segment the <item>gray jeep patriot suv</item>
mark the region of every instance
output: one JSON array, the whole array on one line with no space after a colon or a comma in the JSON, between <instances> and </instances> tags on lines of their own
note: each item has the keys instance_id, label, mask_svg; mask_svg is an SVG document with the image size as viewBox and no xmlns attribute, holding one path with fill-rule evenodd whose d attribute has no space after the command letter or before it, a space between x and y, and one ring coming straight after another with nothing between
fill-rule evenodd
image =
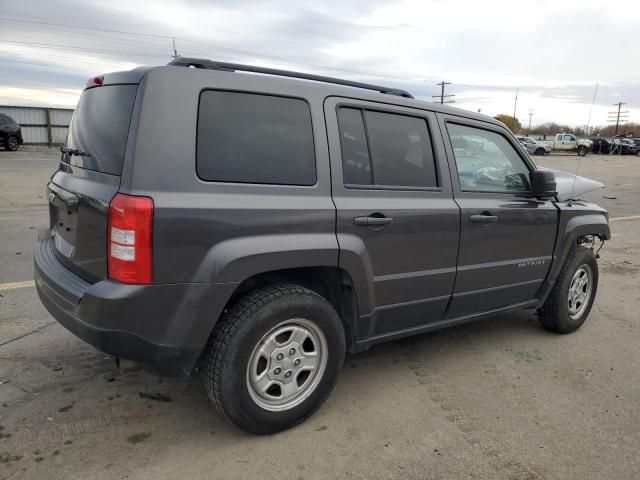
<instances>
[{"instance_id":1,"label":"gray jeep patriot suv","mask_svg":"<svg viewBox=\"0 0 640 480\"><path fill-rule=\"evenodd\" d=\"M407 91L300 73L179 57L166 66L142 68L91 78L77 105L58 167L47 186L51 227L40 234L35 255L35 280L42 303L64 327L105 353L144 364L164 375L181 376L200 370L208 395L217 408L238 426L255 433L274 433L299 423L319 408L334 386L346 352L358 352L380 342L456 325L509 309L536 309L543 327L562 334L578 329L588 316L596 293L598 274L594 243L610 238L607 213L600 207L568 197L563 187L589 180L536 167L515 137L502 123L483 115L413 99Z\"/></svg>"}]
</instances>

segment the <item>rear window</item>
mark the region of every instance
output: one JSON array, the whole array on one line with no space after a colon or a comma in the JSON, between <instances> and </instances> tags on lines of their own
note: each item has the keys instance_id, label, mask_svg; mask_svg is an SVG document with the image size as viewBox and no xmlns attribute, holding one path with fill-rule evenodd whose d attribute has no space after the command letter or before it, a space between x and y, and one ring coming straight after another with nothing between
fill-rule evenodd
<instances>
[{"instance_id":1,"label":"rear window","mask_svg":"<svg viewBox=\"0 0 640 480\"><path fill-rule=\"evenodd\" d=\"M314 185L316 181L316 168L310 109L305 101L293 98L255 94L217 91L204 91L200 98L197 134L197 171L200 178L210 181L292 185Z\"/></svg>"},{"instance_id":2,"label":"rear window","mask_svg":"<svg viewBox=\"0 0 640 480\"><path fill-rule=\"evenodd\" d=\"M69 163L79 167L115 175L121 175L131 117L138 85L110 85L88 89L83 92L73 115L67 138L67 146L90 154L90 156L73 156L69 157Z\"/></svg>"}]
</instances>

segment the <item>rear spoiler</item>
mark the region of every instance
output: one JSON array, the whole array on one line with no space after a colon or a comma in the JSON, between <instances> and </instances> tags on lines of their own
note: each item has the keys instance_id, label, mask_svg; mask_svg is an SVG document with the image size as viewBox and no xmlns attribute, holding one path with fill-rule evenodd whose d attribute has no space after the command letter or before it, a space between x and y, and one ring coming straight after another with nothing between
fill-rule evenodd
<instances>
[{"instance_id":1,"label":"rear spoiler","mask_svg":"<svg viewBox=\"0 0 640 480\"><path fill-rule=\"evenodd\" d=\"M87 84L86 88L90 88L107 85L122 84L139 84L147 72L156 67L138 67L133 70L113 72L90 78Z\"/></svg>"}]
</instances>

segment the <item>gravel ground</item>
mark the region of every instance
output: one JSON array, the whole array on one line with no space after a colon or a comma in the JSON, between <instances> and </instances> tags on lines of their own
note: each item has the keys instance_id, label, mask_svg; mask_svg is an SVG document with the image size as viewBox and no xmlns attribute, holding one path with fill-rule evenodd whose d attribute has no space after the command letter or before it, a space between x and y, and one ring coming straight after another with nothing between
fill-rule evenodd
<instances>
[{"instance_id":1,"label":"gravel ground","mask_svg":"<svg viewBox=\"0 0 640 480\"><path fill-rule=\"evenodd\" d=\"M247 479L401 478L406 479L640 479L640 326L638 316L640 309L640 216L640 178L640 157L589 156L580 161L579 174L605 182L606 189L586 195L610 210L614 237L602 252L599 294L588 322L577 333L563 336L546 333L531 313L507 313L467 325L378 346L366 352L348 357L334 393L320 411L301 426L275 436L259 437L243 433L222 419L209 404L197 379L168 381L135 369L117 371L111 358L78 340L50 317L38 300L31 281L33 246L37 229L48 226L44 186L58 159L55 151L30 148L16 153L0 152L0 479L176 479ZM554 156L534 159L542 165L575 172L577 156Z\"/></svg>"}]
</instances>

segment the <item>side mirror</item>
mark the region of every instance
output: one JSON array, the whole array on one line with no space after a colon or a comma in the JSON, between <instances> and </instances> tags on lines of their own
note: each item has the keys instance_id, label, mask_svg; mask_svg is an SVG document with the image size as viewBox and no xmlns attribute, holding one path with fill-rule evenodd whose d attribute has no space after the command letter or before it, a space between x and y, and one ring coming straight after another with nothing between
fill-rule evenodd
<instances>
[{"instance_id":1,"label":"side mirror","mask_svg":"<svg viewBox=\"0 0 640 480\"><path fill-rule=\"evenodd\" d=\"M531 174L531 187L532 195L538 198L549 198L557 195L557 187L554 174L552 171L544 170L534 170Z\"/></svg>"}]
</instances>

